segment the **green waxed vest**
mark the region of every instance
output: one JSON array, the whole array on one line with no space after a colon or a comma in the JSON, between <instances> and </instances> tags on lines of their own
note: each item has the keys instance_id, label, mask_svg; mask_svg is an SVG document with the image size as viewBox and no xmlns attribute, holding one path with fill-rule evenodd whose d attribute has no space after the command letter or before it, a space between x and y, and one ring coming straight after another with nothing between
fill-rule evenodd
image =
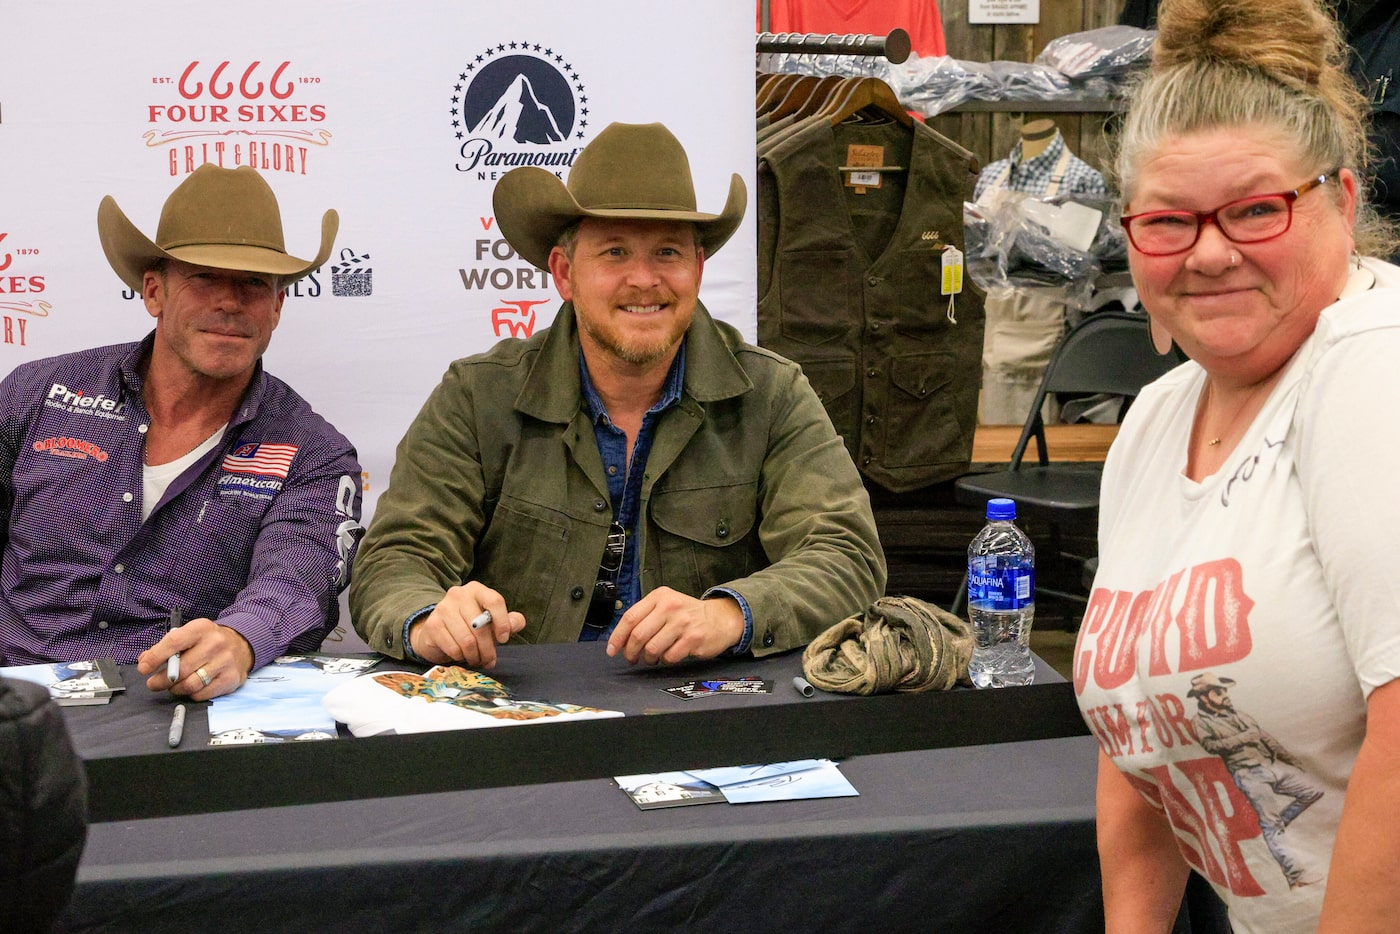
<instances>
[{"instance_id":1,"label":"green waxed vest","mask_svg":"<svg viewBox=\"0 0 1400 934\"><path fill-rule=\"evenodd\" d=\"M800 363L864 477L889 490L903 493L966 473L976 426L984 327L983 295L965 274L950 317L948 297L941 294L943 252L948 245L963 249L962 203L971 199L978 168L974 155L922 124L831 123L817 117L760 152L758 180L759 250L758 344ZM846 184L853 146L877 146L881 164L907 170L881 173L881 186L860 192Z\"/></svg>"}]
</instances>

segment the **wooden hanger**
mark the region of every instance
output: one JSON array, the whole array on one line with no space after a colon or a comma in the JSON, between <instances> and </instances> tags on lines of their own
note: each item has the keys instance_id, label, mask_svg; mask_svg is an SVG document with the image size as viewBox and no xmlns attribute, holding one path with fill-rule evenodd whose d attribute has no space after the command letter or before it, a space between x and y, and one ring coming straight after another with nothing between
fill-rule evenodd
<instances>
[{"instance_id":1,"label":"wooden hanger","mask_svg":"<svg viewBox=\"0 0 1400 934\"><path fill-rule=\"evenodd\" d=\"M762 115L767 113L784 97L788 90L806 76L795 74L782 74L777 76L776 80L765 85L762 95L756 101L756 115Z\"/></svg>"},{"instance_id":2,"label":"wooden hanger","mask_svg":"<svg viewBox=\"0 0 1400 934\"><path fill-rule=\"evenodd\" d=\"M758 73L756 76L756 90L755 94L756 102L756 106L760 102L770 93L770 89L772 85L784 76L779 73Z\"/></svg>"},{"instance_id":3,"label":"wooden hanger","mask_svg":"<svg viewBox=\"0 0 1400 934\"><path fill-rule=\"evenodd\" d=\"M832 97L819 113L833 126L868 115L873 111L882 118L889 118L906 127L913 128L913 119L900 103L890 86L881 79L872 77L846 78L847 85L836 89ZM838 169L841 173L866 172L900 172L907 171L906 167L893 165L873 166L843 166Z\"/></svg>"},{"instance_id":4,"label":"wooden hanger","mask_svg":"<svg viewBox=\"0 0 1400 934\"><path fill-rule=\"evenodd\" d=\"M913 119L899 101L892 88L882 79L871 77L855 78L847 93L820 112L834 125L854 117L862 111L872 109L895 120L906 127L912 127Z\"/></svg>"},{"instance_id":5,"label":"wooden hanger","mask_svg":"<svg viewBox=\"0 0 1400 934\"><path fill-rule=\"evenodd\" d=\"M831 89L843 82L843 76L830 75L818 78L807 76L811 79L794 85L784 97L772 109L771 114L775 119L794 114L805 117L808 108L816 109L814 105L824 103Z\"/></svg>"}]
</instances>

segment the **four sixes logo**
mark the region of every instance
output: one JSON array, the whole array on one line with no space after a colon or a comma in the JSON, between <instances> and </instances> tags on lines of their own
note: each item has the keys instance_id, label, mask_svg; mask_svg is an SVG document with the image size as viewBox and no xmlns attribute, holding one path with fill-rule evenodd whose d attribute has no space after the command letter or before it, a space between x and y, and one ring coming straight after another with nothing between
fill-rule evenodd
<instances>
[{"instance_id":1,"label":"four sixes logo","mask_svg":"<svg viewBox=\"0 0 1400 934\"><path fill-rule=\"evenodd\" d=\"M563 179L586 141L589 122L589 101L584 81L559 50L536 43L513 41L488 46L465 63L452 88L450 115L451 136L456 152L455 169L473 181L492 185L507 172L521 166L541 167ZM458 269L464 289L471 293L494 291L495 297L484 299L496 338L532 336L536 326L536 307L555 299L549 274L522 259L494 228L494 217L480 217L483 235L472 243L475 265Z\"/></svg>"},{"instance_id":2,"label":"four sixes logo","mask_svg":"<svg viewBox=\"0 0 1400 934\"><path fill-rule=\"evenodd\" d=\"M156 99L146 105L144 138L147 147L164 151L170 177L190 173L207 161L228 169L248 165L262 172L306 173L314 147L327 147L332 134L326 127L327 107L316 97L322 78L301 72L291 61L194 60L151 78Z\"/></svg>"},{"instance_id":3,"label":"four sixes logo","mask_svg":"<svg viewBox=\"0 0 1400 934\"><path fill-rule=\"evenodd\" d=\"M46 278L39 267L39 248L11 238L9 232L0 229L0 345L28 346L28 330L32 319L48 317L53 305L42 296L47 287Z\"/></svg>"},{"instance_id":4,"label":"four sixes logo","mask_svg":"<svg viewBox=\"0 0 1400 934\"><path fill-rule=\"evenodd\" d=\"M586 86L572 65L557 50L535 43L514 41L487 47L465 64L454 83L450 110L452 137L458 153L457 171L472 173L474 180L493 182L511 168L528 165L545 167L562 177L582 146L588 121Z\"/></svg>"}]
</instances>

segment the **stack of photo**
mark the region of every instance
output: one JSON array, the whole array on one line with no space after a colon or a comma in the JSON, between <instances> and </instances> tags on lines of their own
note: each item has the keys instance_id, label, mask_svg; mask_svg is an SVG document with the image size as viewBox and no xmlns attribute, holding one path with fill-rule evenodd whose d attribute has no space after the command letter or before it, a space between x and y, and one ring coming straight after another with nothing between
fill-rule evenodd
<instances>
[{"instance_id":1,"label":"stack of photo","mask_svg":"<svg viewBox=\"0 0 1400 934\"><path fill-rule=\"evenodd\" d=\"M113 695L125 689L116 662L110 658L62 663L46 663L18 666L0 667L0 676L29 681L47 686L51 696L60 706L100 705L108 703Z\"/></svg>"}]
</instances>

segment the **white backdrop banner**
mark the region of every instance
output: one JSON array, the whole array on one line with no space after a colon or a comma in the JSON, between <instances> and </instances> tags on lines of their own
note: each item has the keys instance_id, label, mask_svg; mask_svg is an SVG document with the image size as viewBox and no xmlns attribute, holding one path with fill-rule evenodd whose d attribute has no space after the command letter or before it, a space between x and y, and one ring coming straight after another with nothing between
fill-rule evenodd
<instances>
[{"instance_id":1,"label":"white backdrop banner","mask_svg":"<svg viewBox=\"0 0 1400 934\"><path fill-rule=\"evenodd\" d=\"M496 229L490 201L494 182L515 165L539 164L565 177L576 152L611 122L666 122L689 150L701 211L721 209L731 173L739 172L754 192L754 45L749 0L673 4L644 0L513 0L509 3L242 0L216 6L172 0L7 0L4 11L5 45L0 68L0 376L25 361L88 347L140 339L154 324L106 263L96 235L96 205L109 193L138 228L154 238L161 205L174 187L203 162L259 168L279 196L289 253L313 257L325 209L339 210L341 227L330 261L292 289L264 365L293 386L356 445L366 476L366 522L386 482L399 438L451 361L549 325L559 303L548 277L515 255ZM706 268L702 299L715 315L756 336L753 211L739 232Z\"/></svg>"}]
</instances>

